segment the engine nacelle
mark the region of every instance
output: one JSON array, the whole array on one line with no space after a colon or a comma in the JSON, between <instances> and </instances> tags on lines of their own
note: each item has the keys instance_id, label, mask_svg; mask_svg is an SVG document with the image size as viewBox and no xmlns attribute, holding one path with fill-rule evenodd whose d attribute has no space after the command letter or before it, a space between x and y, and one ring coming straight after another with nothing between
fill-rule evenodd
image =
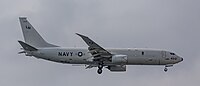
<instances>
[{"instance_id":1,"label":"engine nacelle","mask_svg":"<svg viewBox=\"0 0 200 86\"><path fill-rule=\"evenodd\" d=\"M113 55L112 58L112 63L119 64L123 64L127 63L127 55Z\"/></svg>"},{"instance_id":2,"label":"engine nacelle","mask_svg":"<svg viewBox=\"0 0 200 86\"><path fill-rule=\"evenodd\" d=\"M115 72L122 72L126 71L126 65L117 65L113 66L109 66L107 67L110 71Z\"/></svg>"}]
</instances>

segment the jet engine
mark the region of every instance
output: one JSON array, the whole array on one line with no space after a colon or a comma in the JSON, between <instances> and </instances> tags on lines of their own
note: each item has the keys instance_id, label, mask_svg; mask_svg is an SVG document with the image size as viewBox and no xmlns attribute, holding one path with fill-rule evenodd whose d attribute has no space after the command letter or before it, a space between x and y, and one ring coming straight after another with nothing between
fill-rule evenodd
<instances>
[{"instance_id":1,"label":"jet engine","mask_svg":"<svg viewBox=\"0 0 200 86\"><path fill-rule=\"evenodd\" d=\"M126 71L126 65L116 65L112 66L109 66L107 67L110 71L115 72L122 72Z\"/></svg>"},{"instance_id":2,"label":"jet engine","mask_svg":"<svg viewBox=\"0 0 200 86\"><path fill-rule=\"evenodd\" d=\"M113 55L112 58L112 63L117 64L123 64L127 63L127 55Z\"/></svg>"}]
</instances>

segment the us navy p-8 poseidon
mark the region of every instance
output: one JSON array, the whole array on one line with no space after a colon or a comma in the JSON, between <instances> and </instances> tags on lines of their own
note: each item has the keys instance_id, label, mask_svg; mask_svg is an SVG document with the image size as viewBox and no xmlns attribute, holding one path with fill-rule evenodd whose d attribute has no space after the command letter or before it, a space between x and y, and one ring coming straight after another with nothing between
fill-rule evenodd
<instances>
[{"instance_id":1,"label":"us navy p-8 poseidon","mask_svg":"<svg viewBox=\"0 0 200 86\"><path fill-rule=\"evenodd\" d=\"M126 66L129 65L161 65L165 66L164 69L165 73L168 70L167 67L170 67L177 63L183 61L183 58L175 54L175 53L163 50L147 49L140 49L132 48L124 49L118 48L108 49L104 48L92 40L88 37L81 34L77 33L76 34L81 37L88 46L89 47L84 49L82 48L65 48L52 44L49 43L44 40L35 29L29 22L26 17L21 17L19 18L24 38L25 42L21 41L18 41L22 47L23 51L19 52L19 54L23 53L27 56L33 56L37 58L43 59L55 62L67 64L81 64L85 65L86 69L90 68L97 67L97 73L100 74L102 73L102 69L105 68L113 72L122 72L126 71Z\"/></svg>"}]
</instances>

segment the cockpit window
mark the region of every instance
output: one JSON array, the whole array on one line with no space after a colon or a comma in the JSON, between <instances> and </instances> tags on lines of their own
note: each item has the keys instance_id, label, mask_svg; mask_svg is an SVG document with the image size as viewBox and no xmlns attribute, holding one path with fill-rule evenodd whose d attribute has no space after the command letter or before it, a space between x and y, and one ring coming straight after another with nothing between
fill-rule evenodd
<instances>
[{"instance_id":1,"label":"cockpit window","mask_svg":"<svg viewBox=\"0 0 200 86\"><path fill-rule=\"evenodd\" d=\"M175 53L170 53L170 55L175 55Z\"/></svg>"}]
</instances>

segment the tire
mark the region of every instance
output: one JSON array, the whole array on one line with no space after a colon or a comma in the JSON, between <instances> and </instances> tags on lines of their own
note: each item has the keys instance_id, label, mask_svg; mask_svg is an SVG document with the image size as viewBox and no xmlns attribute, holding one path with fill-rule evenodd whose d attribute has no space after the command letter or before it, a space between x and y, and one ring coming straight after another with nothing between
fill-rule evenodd
<instances>
[{"instance_id":1,"label":"tire","mask_svg":"<svg viewBox=\"0 0 200 86\"><path fill-rule=\"evenodd\" d=\"M97 72L98 74L102 74L103 70L102 72L102 69L98 69Z\"/></svg>"},{"instance_id":2,"label":"tire","mask_svg":"<svg viewBox=\"0 0 200 86\"><path fill-rule=\"evenodd\" d=\"M166 68L164 68L164 71L167 72L169 70Z\"/></svg>"},{"instance_id":3,"label":"tire","mask_svg":"<svg viewBox=\"0 0 200 86\"><path fill-rule=\"evenodd\" d=\"M101 69L103 68L103 65L99 65L98 68Z\"/></svg>"}]
</instances>

